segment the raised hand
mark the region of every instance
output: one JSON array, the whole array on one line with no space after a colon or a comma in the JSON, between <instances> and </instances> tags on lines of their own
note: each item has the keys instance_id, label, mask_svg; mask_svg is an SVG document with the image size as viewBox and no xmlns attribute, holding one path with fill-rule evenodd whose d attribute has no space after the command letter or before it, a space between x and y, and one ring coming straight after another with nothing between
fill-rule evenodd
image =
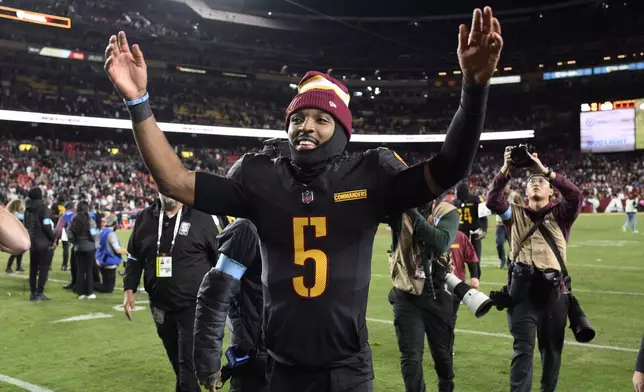
<instances>
[{"instance_id":1,"label":"raised hand","mask_svg":"<svg viewBox=\"0 0 644 392\"><path fill-rule=\"evenodd\" d=\"M131 51L124 31L119 31L118 37L114 35L110 37L109 43L105 51L105 56L106 60L104 68L108 76L122 98L129 100L133 100L144 96L146 92L147 82L147 67L145 63L142 51L138 45L133 45Z\"/></svg>"},{"instance_id":2,"label":"raised hand","mask_svg":"<svg viewBox=\"0 0 644 392\"><path fill-rule=\"evenodd\" d=\"M533 153L529 155L529 157L532 161L533 162L531 167L534 173L544 174L547 170L547 169L542 163L538 157L538 153Z\"/></svg>"},{"instance_id":3,"label":"raised hand","mask_svg":"<svg viewBox=\"0 0 644 392\"><path fill-rule=\"evenodd\" d=\"M504 172L508 172L513 166L513 162L511 156L512 146L506 146L504 152L504 162L503 166L501 170Z\"/></svg>"},{"instance_id":4,"label":"raised hand","mask_svg":"<svg viewBox=\"0 0 644 392\"><path fill-rule=\"evenodd\" d=\"M491 78L497 67L503 45L503 40L501 36L501 26L497 18L494 18L490 7L485 7L483 12L478 8L474 10L471 28L468 32L468 27L464 24L460 25L459 30L459 37L458 56L461 69L465 77L470 81L476 84L487 84Z\"/></svg>"}]
</instances>

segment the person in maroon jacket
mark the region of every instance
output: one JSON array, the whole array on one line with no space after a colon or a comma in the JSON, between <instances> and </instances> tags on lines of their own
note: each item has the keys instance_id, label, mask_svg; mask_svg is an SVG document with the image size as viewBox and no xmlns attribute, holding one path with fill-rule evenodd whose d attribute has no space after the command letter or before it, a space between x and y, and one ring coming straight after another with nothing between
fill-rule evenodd
<instances>
[{"instance_id":1,"label":"person in maroon jacket","mask_svg":"<svg viewBox=\"0 0 644 392\"><path fill-rule=\"evenodd\" d=\"M521 167L531 168L534 174L529 177L526 188L529 203L526 207L509 203L502 190L510 179L510 171L514 164L512 157L512 147L506 147L503 167L494 180L487 201L487 206L492 212L500 215L503 221L510 225L512 261L508 274L510 279L508 284L501 292L491 292L490 297L496 304L498 309L508 308L508 321L513 339L514 355L511 364L510 376L511 392L530 392L532 387L533 357L535 338L538 334L542 365L541 392L551 392L555 390L558 379L570 297L568 293L570 288L565 265L567 243L572 225L581 211L583 197L580 189L563 176L544 166L535 153L530 154L526 151ZM552 202L553 186L561 193L562 200L556 204Z\"/></svg>"}]
</instances>

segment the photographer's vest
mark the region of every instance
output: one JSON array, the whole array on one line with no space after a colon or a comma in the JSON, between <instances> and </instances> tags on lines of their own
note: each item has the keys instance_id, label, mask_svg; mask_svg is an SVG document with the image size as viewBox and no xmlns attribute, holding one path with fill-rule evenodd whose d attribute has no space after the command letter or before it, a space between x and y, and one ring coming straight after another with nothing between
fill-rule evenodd
<instances>
[{"instance_id":1,"label":"photographer's vest","mask_svg":"<svg viewBox=\"0 0 644 392\"><path fill-rule=\"evenodd\" d=\"M425 286L425 278L421 278L417 277L416 272L420 265L422 270L421 262L424 249L418 244L414 242L413 229L413 221L408 215L403 213L402 220L401 229L397 239L397 247L393 252L388 251L389 268L393 286L400 290L413 294L418 295L422 294ZM444 215L456 209L453 205L441 201L434 209L432 213L428 218L428 222L432 225L436 225ZM449 249L444 255L438 257L444 256L449 257Z\"/></svg>"},{"instance_id":2,"label":"photographer's vest","mask_svg":"<svg viewBox=\"0 0 644 392\"><path fill-rule=\"evenodd\" d=\"M524 241L518 256L515 261L531 263L539 270L553 269L561 271L560 265L554 253L549 246L540 231L536 230L534 234L529 238ZM525 211L523 207L511 203L512 215L511 240L511 257L515 257L516 249L520 242L530 230L534 224ZM546 214L544 221L541 226L548 231L560 253L564 263L567 264L566 253L567 244L564 235L556 221L552 211Z\"/></svg>"}]
</instances>

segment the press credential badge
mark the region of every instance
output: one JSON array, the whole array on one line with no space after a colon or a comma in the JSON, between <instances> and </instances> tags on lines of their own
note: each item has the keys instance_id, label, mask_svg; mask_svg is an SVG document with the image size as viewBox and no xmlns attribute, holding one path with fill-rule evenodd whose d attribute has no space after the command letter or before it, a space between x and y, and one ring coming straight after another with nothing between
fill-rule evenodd
<instances>
[{"instance_id":1,"label":"press credential badge","mask_svg":"<svg viewBox=\"0 0 644 392\"><path fill-rule=\"evenodd\" d=\"M168 255L162 254L164 255L158 254L160 247L160 242L162 234L163 222L163 211L160 211L159 218L157 245L156 272L156 277L161 278L168 278L172 277L172 251L174 247L177 234L179 230L183 206L177 213L170 250ZM181 225L183 231L187 232L190 227L189 223L186 225Z\"/></svg>"},{"instance_id":2,"label":"press credential badge","mask_svg":"<svg viewBox=\"0 0 644 392\"><path fill-rule=\"evenodd\" d=\"M156 277L172 277L172 256L157 256L156 271Z\"/></svg>"}]
</instances>

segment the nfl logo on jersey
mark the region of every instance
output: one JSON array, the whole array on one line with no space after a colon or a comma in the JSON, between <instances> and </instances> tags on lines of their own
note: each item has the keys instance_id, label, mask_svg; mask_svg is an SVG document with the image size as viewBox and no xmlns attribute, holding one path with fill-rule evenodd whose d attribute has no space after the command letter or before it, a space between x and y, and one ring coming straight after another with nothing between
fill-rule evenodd
<instances>
[{"instance_id":1,"label":"nfl logo on jersey","mask_svg":"<svg viewBox=\"0 0 644 392\"><path fill-rule=\"evenodd\" d=\"M308 204L312 202L314 200L314 196L312 191L308 190L302 193L302 201L304 204Z\"/></svg>"}]
</instances>

